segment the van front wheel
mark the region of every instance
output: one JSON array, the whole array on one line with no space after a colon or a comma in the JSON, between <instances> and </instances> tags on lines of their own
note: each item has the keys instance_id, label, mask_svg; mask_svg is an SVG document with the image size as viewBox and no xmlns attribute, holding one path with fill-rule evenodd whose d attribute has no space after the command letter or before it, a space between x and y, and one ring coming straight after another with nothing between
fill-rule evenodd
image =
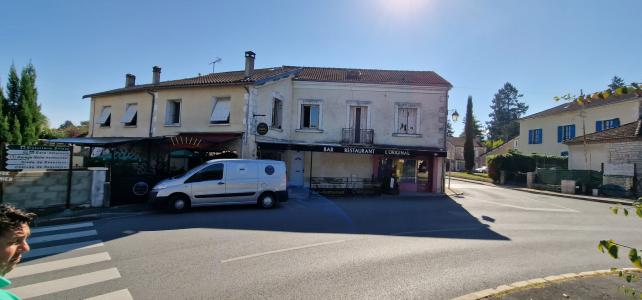
<instances>
[{"instance_id":1,"label":"van front wheel","mask_svg":"<svg viewBox=\"0 0 642 300\"><path fill-rule=\"evenodd\" d=\"M189 206L189 200L186 196L182 195L175 195L170 198L169 205L169 209L174 212L184 212Z\"/></svg>"},{"instance_id":2,"label":"van front wheel","mask_svg":"<svg viewBox=\"0 0 642 300\"><path fill-rule=\"evenodd\" d=\"M272 193L265 193L261 195L258 202L261 207L267 209L275 207L277 201L275 197Z\"/></svg>"}]
</instances>

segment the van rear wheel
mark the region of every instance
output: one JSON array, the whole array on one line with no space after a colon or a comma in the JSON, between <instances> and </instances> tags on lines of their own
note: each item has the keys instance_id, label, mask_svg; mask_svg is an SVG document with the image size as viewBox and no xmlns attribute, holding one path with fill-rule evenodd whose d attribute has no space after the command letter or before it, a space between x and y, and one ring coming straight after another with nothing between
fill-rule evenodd
<instances>
[{"instance_id":1,"label":"van rear wheel","mask_svg":"<svg viewBox=\"0 0 642 300\"><path fill-rule=\"evenodd\" d=\"M272 208L276 206L277 200L273 193L265 193L260 196L258 203L262 208L268 209Z\"/></svg>"},{"instance_id":2,"label":"van rear wheel","mask_svg":"<svg viewBox=\"0 0 642 300\"><path fill-rule=\"evenodd\" d=\"M169 205L169 209L174 212L184 212L189 206L189 199L184 195L174 195L170 198Z\"/></svg>"}]
</instances>

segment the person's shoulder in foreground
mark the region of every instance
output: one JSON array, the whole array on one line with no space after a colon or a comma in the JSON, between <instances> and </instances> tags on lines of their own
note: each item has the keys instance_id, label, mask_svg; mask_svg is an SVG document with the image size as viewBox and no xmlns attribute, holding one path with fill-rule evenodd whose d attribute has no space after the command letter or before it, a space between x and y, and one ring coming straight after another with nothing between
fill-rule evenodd
<instances>
[{"instance_id":1,"label":"person's shoulder in foreground","mask_svg":"<svg viewBox=\"0 0 642 300\"><path fill-rule=\"evenodd\" d=\"M30 250L27 240L31 232L29 227L35 218L35 214L24 211L7 204L0 204L0 300L9 299L20 299L17 295L5 290L12 282L8 280L4 276L16 267L22 258L22 254Z\"/></svg>"}]
</instances>

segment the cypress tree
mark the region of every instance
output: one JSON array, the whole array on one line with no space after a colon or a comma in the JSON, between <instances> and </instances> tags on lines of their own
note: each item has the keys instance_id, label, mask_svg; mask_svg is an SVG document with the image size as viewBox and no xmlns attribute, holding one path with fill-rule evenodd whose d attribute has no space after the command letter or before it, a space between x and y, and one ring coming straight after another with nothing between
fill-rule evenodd
<instances>
[{"instance_id":1,"label":"cypress tree","mask_svg":"<svg viewBox=\"0 0 642 300\"><path fill-rule=\"evenodd\" d=\"M27 145L36 143L37 141L42 121L42 115L40 112L40 108L37 102L37 90L35 86L36 74L35 69L30 62L22 71L20 81L18 110L16 114L20 122L21 128L22 143Z\"/></svg>"},{"instance_id":2,"label":"cypress tree","mask_svg":"<svg viewBox=\"0 0 642 300\"><path fill-rule=\"evenodd\" d=\"M11 137L9 129L9 124L8 122L6 101L4 97L4 93L2 88L0 85L0 143L11 143ZM1 148L0 152L3 151Z\"/></svg>"},{"instance_id":3,"label":"cypress tree","mask_svg":"<svg viewBox=\"0 0 642 300\"><path fill-rule=\"evenodd\" d=\"M21 128L20 123L17 117L15 116L14 116L10 125L12 129L11 133L12 135L11 140L13 144L17 144L18 145L22 144Z\"/></svg>"},{"instance_id":4,"label":"cypress tree","mask_svg":"<svg viewBox=\"0 0 642 300\"><path fill-rule=\"evenodd\" d=\"M472 172L475 165L474 143L475 134L474 131L474 122L473 111L472 96L469 96L468 99L466 117L465 130L464 157L465 163L465 167L467 171Z\"/></svg>"},{"instance_id":5,"label":"cypress tree","mask_svg":"<svg viewBox=\"0 0 642 300\"><path fill-rule=\"evenodd\" d=\"M5 115L11 116L15 115L17 110L20 96L19 89L20 91L19 82L19 78L16 71L15 66L12 64L10 68L8 77L7 86L7 100L8 112L5 112Z\"/></svg>"}]
</instances>

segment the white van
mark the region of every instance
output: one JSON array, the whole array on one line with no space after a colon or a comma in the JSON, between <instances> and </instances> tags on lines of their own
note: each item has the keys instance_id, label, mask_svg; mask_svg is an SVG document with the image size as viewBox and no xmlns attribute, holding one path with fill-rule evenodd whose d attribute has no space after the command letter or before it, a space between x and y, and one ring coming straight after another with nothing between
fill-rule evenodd
<instances>
[{"instance_id":1,"label":"white van","mask_svg":"<svg viewBox=\"0 0 642 300\"><path fill-rule=\"evenodd\" d=\"M181 175L159 182L150 192L149 201L154 205L167 207L175 211L182 211L190 207L233 204L257 204L264 208L271 208L288 199L285 163L281 161L267 160L223 159L215 159L207 162Z\"/></svg>"}]
</instances>

